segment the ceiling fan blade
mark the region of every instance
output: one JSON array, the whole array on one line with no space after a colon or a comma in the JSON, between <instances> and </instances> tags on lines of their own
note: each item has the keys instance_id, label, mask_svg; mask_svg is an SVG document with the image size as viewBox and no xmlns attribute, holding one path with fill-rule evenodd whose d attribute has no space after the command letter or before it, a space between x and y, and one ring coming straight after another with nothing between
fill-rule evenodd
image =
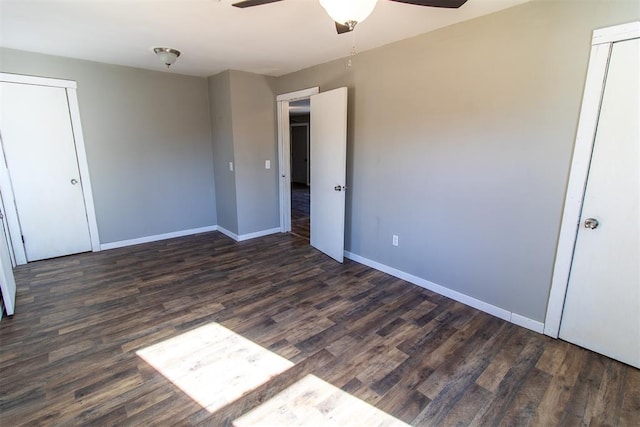
<instances>
[{"instance_id":1,"label":"ceiling fan blade","mask_svg":"<svg viewBox=\"0 0 640 427\"><path fill-rule=\"evenodd\" d=\"M338 34L342 34L345 33L350 32L349 26L341 24L337 22L335 22L336 30Z\"/></svg>"},{"instance_id":2,"label":"ceiling fan blade","mask_svg":"<svg viewBox=\"0 0 640 427\"><path fill-rule=\"evenodd\" d=\"M421 6L438 7L443 8L458 8L464 4L465 4L467 0L390 0L396 2L409 4Z\"/></svg>"},{"instance_id":3,"label":"ceiling fan blade","mask_svg":"<svg viewBox=\"0 0 640 427\"><path fill-rule=\"evenodd\" d=\"M232 4L232 6L240 8L244 8L256 6L282 1L283 0L245 0Z\"/></svg>"}]
</instances>

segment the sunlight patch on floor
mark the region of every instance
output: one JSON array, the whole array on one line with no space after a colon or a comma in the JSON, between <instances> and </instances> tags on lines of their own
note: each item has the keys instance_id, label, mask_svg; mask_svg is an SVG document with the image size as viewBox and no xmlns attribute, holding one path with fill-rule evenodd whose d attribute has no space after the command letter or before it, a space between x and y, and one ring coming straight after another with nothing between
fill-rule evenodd
<instances>
[{"instance_id":1,"label":"sunlight patch on floor","mask_svg":"<svg viewBox=\"0 0 640 427\"><path fill-rule=\"evenodd\" d=\"M138 351L135 353L153 367L203 407L212 413L237 399L293 366L292 362L248 340L219 324L211 323Z\"/></svg>"},{"instance_id":2,"label":"sunlight patch on floor","mask_svg":"<svg viewBox=\"0 0 640 427\"><path fill-rule=\"evenodd\" d=\"M401 421L367 403L312 375L307 375L296 383L274 396L269 400L233 421L233 427L282 426L324 426L347 427L351 426L384 427L408 427L408 424Z\"/></svg>"}]
</instances>

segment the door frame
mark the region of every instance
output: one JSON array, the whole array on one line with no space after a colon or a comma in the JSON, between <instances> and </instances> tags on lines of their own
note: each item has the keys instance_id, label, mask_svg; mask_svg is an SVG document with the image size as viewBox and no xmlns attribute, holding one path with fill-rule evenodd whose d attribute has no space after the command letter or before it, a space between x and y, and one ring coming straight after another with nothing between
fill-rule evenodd
<instances>
[{"instance_id":1,"label":"door frame","mask_svg":"<svg viewBox=\"0 0 640 427\"><path fill-rule=\"evenodd\" d=\"M314 95L319 93L319 87L312 87L305 89L282 94L276 96L277 110L277 128L279 171L279 195L280 217L280 232L287 232L291 231L291 171L290 158L291 154L290 139L289 103L294 101L307 99Z\"/></svg>"},{"instance_id":2,"label":"door frame","mask_svg":"<svg viewBox=\"0 0 640 427\"><path fill-rule=\"evenodd\" d=\"M0 214L2 223L2 227L4 231L7 240L10 257L11 258L12 268L17 265L12 245L12 241L11 236L9 230L9 225L7 219L6 210L3 197L0 191ZM2 147L0 142L0 148ZM0 153L2 150L0 149ZM1 142L1 136L0 139Z\"/></svg>"},{"instance_id":3,"label":"door frame","mask_svg":"<svg viewBox=\"0 0 640 427\"><path fill-rule=\"evenodd\" d=\"M0 73L0 82L55 87L65 89L69 109L71 126L74 139L76 155L82 187L85 209L87 217L92 250L96 252L100 250L100 244L91 183L80 117L79 106L77 96L77 85L76 81L5 73ZM22 234L13 191L5 157L4 150L0 150L0 189L6 209L6 215L14 257L18 265L26 264L27 260L25 248L21 238Z\"/></svg>"},{"instance_id":4,"label":"door frame","mask_svg":"<svg viewBox=\"0 0 640 427\"><path fill-rule=\"evenodd\" d=\"M595 30L593 34L592 45L574 149L557 247L544 327L544 333L554 338L558 337L573 258L589 169L596 133L609 60L613 43L640 37L640 21Z\"/></svg>"}]
</instances>

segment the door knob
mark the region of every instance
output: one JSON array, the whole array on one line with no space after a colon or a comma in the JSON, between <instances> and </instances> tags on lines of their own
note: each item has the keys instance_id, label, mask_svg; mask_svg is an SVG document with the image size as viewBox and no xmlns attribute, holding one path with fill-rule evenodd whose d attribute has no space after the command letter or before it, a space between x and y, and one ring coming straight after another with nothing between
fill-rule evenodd
<instances>
[{"instance_id":1,"label":"door knob","mask_svg":"<svg viewBox=\"0 0 640 427\"><path fill-rule=\"evenodd\" d=\"M72 179L70 180L72 181L70 181L72 185L75 185L79 182L74 178Z\"/></svg>"},{"instance_id":2,"label":"door knob","mask_svg":"<svg viewBox=\"0 0 640 427\"><path fill-rule=\"evenodd\" d=\"M342 187L339 185L338 185L334 187L334 190L337 191L342 191Z\"/></svg>"},{"instance_id":3,"label":"door knob","mask_svg":"<svg viewBox=\"0 0 640 427\"><path fill-rule=\"evenodd\" d=\"M593 218L586 218L584 222L584 227L588 229L596 229L599 225L599 223L597 219Z\"/></svg>"}]
</instances>

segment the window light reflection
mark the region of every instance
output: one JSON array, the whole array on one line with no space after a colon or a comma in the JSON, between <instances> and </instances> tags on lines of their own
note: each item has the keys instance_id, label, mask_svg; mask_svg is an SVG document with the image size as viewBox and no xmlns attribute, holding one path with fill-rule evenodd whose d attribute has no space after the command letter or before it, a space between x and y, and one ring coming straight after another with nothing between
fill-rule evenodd
<instances>
[{"instance_id":1,"label":"window light reflection","mask_svg":"<svg viewBox=\"0 0 640 427\"><path fill-rule=\"evenodd\" d=\"M233 427L282 426L307 426L340 427L362 426L371 427L409 427L407 424L338 388L312 375L307 375L269 400L233 421Z\"/></svg>"},{"instance_id":2,"label":"window light reflection","mask_svg":"<svg viewBox=\"0 0 640 427\"><path fill-rule=\"evenodd\" d=\"M213 413L238 399L293 366L292 362L258 345L217 323L211 323L137 351L137 355L154 368L209 412ZM250 410L233 421L233 427L282 426L326 426L407 427L408 425L386 413L313 375L307 375L262 404Z\"/></svg>"},{"instance_id":3,"label":"window light reflection","mask_svg":"<svg viewBox=\"0 0 640 427\"><path fill-rule=\"evenodd\" d=\"M239 398L244 394L265 383L273 377L289 369L293 363L216 323L211 323L149 347L140 350L135 353L153 367L203 407L212 413Z\"/></svg>"}]
</instances>

